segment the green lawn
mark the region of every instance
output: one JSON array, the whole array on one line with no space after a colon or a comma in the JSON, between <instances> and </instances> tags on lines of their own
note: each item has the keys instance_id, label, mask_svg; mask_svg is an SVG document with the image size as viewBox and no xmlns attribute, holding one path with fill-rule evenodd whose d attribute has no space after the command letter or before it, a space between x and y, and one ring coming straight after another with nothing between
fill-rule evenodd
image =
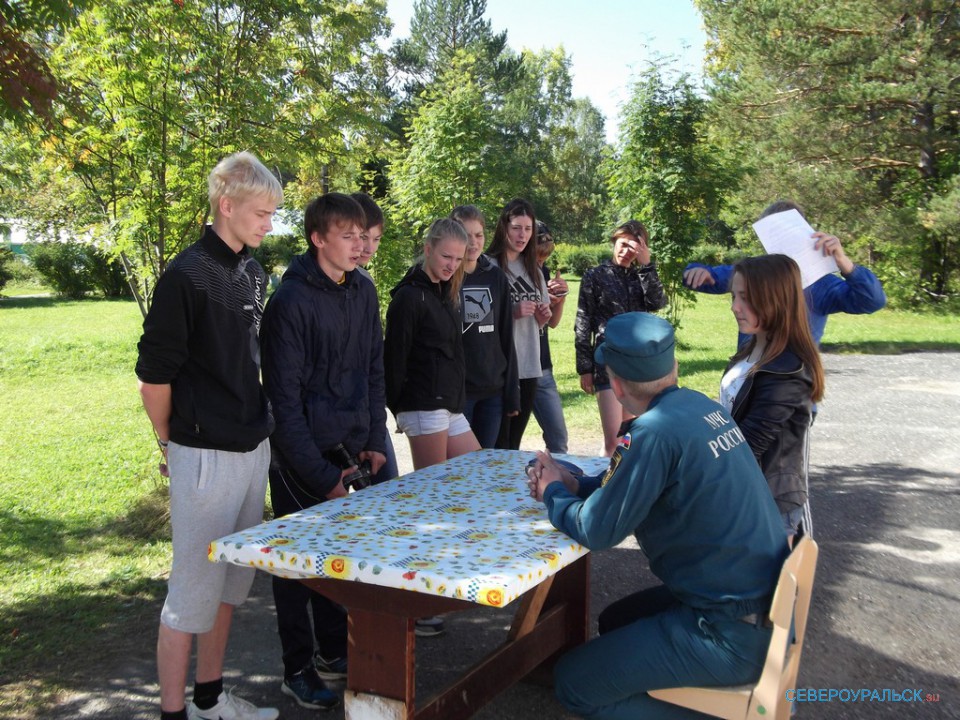
<instances>
[{"instance_id":1,"label":"green lawn","mask_svg":"<svg viewBox=\"0 0 960 720\"><path fill-rule=\"evenodd\" d=\"M0 301L0 390L5 410L0 416L0 539L5 555L0 572L0 713L14 702L37 700L56 690L61 659L65 654L75 662L91 662L105 638L122 637L161 591L170 549L164 531L165 501L153 467L156 461L148 421L140 408L133 368L141 318L135 303L102 301L67 302L49 298ZM6 685L16 678L32 678L33 683Z\"/></svg>"},{"instance_id":2,"label":"green lawn","mask_svg":"<svg viewBox=\"0 0 960 720\"><path fill-rule=\"evenodd\" d=\"M148 420L141 408L133 371L141 319L135 302L101 300L63 301L52 298L9 298L0 300L0 389L4 410L0 415L0 539L5 555L0 571L0 716L29 716L67 682L73 669L95 666L104 641L154 643L156 604L162 597L169 558L165 490L155 469L158 457ZM870 352L927 349L960 350L960 324L954 318L883 311L872 316L836 316L829 321L825 345L845 343L841 349ZM737 337L726 297L700 296L697 305L687 311L679 336L682 383L712 395ZM573 437L599 437L595 398L582 394L574 367L573 327L579 283L573 282L561 325L551 333L555 370ZM534 421L530 424L528 441L540 434Z\"/></svg>"}]
</instances>

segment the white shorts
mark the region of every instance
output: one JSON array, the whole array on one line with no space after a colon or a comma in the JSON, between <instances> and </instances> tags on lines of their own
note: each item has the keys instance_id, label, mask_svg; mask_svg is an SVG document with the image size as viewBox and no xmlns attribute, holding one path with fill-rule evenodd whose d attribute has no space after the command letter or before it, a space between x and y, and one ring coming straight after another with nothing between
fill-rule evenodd
<instances>
[{"instance_id":1,"label":"white shorts","mask_svg":"<svg viewBox=\"0 0 960 720\"><path fill-rule=\"evenodd\" d=\"M428 411L406 411L396 414L397 427L409 437L416 437L422 435L428 435L446 431L449 437L460 435L471 430L469 423L462 413L453 413L443 409Z\"/></svg>"}]
</instances>

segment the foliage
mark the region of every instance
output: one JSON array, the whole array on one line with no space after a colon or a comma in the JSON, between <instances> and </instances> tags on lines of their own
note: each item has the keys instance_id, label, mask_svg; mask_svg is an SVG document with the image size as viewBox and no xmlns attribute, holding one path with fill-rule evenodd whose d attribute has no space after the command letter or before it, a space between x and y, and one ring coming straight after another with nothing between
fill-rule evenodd
<instances>
[{"instance_id":1,"label":"foliage","mask_svg":"<svg viewBox=\"0 0 960 720\"><path fill-rule=\"evenodd\" d=\"M589 269L599 265L602 261L611 258L611 246L609 242L586 245L573 245L559 244L550 259L549 264L564 273L569 273L581 277Z\"/></svg>"},{"instance_id":2,"label":"foliage","mask_svg":"<svg viewBox=\"0 0 960 720\"><path fill-rule=\"evenodd\" d=\"M455 205L476 202L489 215L494 216L513 190L503 170L503 157L498 142L499 137L492 121L493 107L482 79L476 72L476 57L460 52L434 87L426 91L419 107L411 120L408 132L409 147L400 148L391 168L392 191L391 196L399 221L420 237L433 219L446 216Z\"/></svg>"},{"instance_id":3,"label":"foliage","mask_svg":"<svg viewBox=\"0 0 960 720\"><path fill-rule=\"evenodd\" d=\"M0 0L0 119L20 121L31 115L36 119L45 120L50 116L51 104L57 93L57 85L46 62L46 38L53 33L60 32L75 16L79 8L86 4L83 0Z\"/></svg>"},{"instance_id":4,"label":"foliage","mask_svg":"<svg viewBox=\"0 0 960 720\"><path fill-rule=\"evenodd\" d=\"M531 89L530 95L540 114L534 142L524 148L528 165L536 170L530 181L530 197L539 218L547 223L556 239L573 243L594 242L603 232L607 214L608 196L603 169L604 156L607 148L603 117L587 98L572 98L571 59L561 47L536 53L525 53L524 60L528 78L539 86Z\"/></svg>"},{"instance_id":5,"label":"foliage","mask_svg":"<svg viewBox=\"0 0 960 720\"><path fill-rule=\"evenodd\" d=\"M0 291L14 278L14 264L18 262L13 252L7 247L0 246Z\"/></svg>"},{"instance_id":6,"label":"foliage","mask_svg":"<svg viewBox=\"0 0 960 720\"><path fill-rule=\"evenodd\" d=\"M690 292L682 287L682 269L690 259L694 248L708 233L710 222L719 215L725 190L734 180L733 174L724 166L722 151L709 139L706 123L706 100L699 95L688 77L682 75L672 82L665 78L662 67L651 66L635 84L623 116L617 150L610 164L611 189L622 222L631 217L643 221L650 235L650 246L670 300L667 316L678 326L684 306L689 302Z\"/></svg>"},{"instance_id":7,"label":"foliage","mask_svg":"<svg viewBox=\"0 0 960 720\"><path fill-rule=\"evenodd\" d=\"M45 241L29 244L27 251L34 269L57 294L74 299L83 298L89 291L98 290L106 297L116 297L129 296L130 292L121 266L117 261L92 245L76 242Z\"/></svg>"},{"instance_id":8,"label":"foliage","mask_svg":"<svg viewBox=\"0 0 960 720\"><path fill-rule=\"evenodd\" d=\"M287 267L294 256L303 253L306 249L305 242L301 236L294 234L273 234L265 236L259 248L255 251L254 256L269 275L278 275Z\"/></svg>"},{"instance_id":9,"label":"foliage","mask_svg":"<svg viewBox=\"0 0 960 720\"><path fill-rule=\"evenodd\" d=\"M120 0L90 7L53 47L49 66L65 88L54 108L54 125L41 145L27 132L4 143L17 162L19 187L53 195L65 177L73 206L83 208L85 215L68 219L70 236L93 227L136 277L139 297L146 307L157 275L173 255L198 236L207 214L206 177L213 165L227 153L250 148L286 180L295 171L308 186L325 169L351 166L353 154L365 154L378 140L383 98L378 91L385 70L376 38L386 32L384 2L258 0L246 3L197 2L189 3ZM46 218L38 208L32 219L42 223Z\"/></svg>"},{"instance_id":10,"label":"foliage","mask_svg":"<svg viewBox=\"0 0 960 720\"><path fill-rule=\"evenodd\" d=\"M752 171L731 203L734 226L755 218L761 208L776 197L791 197L804 206L812 220L860 250L857 259L875 264L886 277L891 297L912 303L940 302L955 293L960 249L928 221L951 201L951 180L960 170L960 83L960 5L942 0L921 3L791 0L748 0L732 3L721 0L697 0L712 42L711 72L716 122L721 133L738 140L740 155Z\"/></svg>"},{"instance_id":11,"label":"foliage","mask_svg":"<svg viewBox=\"0 0 960 720\"><path fill-rule=\"evenodd\" d=\"M406 79L405 94L410 99L416 98L443 75L458 55L466 53L474 57L479 66L478 74L504 91L517 79L522 71L521 60L507 50L507 32L493 33L491 21L485 19L487 0L415 0L409 37L396 42L391 51L392 63Z\"/></svg>"},{"instance_id":12,"label":"foliage","mask_svg":"<svg viewBox=\"0 0 960 720\"><path fill-rule=\"evenodd\" d=\"M84 297L93 287L86 265L86 254L83 247L79 243L69 242L46 241L31 245L28 252L32 263L45 282L58 294L69 298L78 299Z\"/></svg>"}]
</instances>

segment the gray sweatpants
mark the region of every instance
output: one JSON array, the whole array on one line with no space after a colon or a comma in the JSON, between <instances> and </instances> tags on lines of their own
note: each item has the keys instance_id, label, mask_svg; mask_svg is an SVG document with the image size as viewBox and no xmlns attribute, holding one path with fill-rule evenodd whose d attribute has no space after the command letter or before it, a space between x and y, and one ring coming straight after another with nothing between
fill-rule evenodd
<instances>
[{"instance_id":1,"label":"gray sweatpants","mask_svg":"<svg viewBox=\"0 0 960 720\"><path fill-rule=\"evenodd\" d=\"M208 546L213 540L260 523L262 519L270 458L269 440L265 440L253 451L245 453L195 448L169 443L167 459L170 473L170 504L173 544L173 559L166 600L161 613L161 622L172 629L195 634L207 632L213 627L220 604L241 605L248 596L256 569L208 561Z\"/></svg>"}]
</instances>

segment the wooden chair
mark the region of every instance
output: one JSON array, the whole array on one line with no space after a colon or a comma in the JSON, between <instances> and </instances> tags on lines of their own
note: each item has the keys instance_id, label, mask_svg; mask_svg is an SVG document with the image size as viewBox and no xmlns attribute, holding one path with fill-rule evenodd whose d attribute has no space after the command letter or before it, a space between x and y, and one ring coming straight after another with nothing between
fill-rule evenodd
<instances>
[{"instance_id":1,"label":"wooden chair","mask_svg":"<svg viewBox=\"0 0 960 720\"><path fill-rule=\"evenodd\" d=\"M789 720L791 703L787 699L787 692L795 688L806 627L819 546L806 535L797 544L784 563L771 606L770 619L773 625L772 637L764 667L758 682L754 685L727 687L691 687L651 690L648 695L659 700L728 720ZM790 642L792 624L795 631L794 641Z\"/></svg>"}]
</instances>

